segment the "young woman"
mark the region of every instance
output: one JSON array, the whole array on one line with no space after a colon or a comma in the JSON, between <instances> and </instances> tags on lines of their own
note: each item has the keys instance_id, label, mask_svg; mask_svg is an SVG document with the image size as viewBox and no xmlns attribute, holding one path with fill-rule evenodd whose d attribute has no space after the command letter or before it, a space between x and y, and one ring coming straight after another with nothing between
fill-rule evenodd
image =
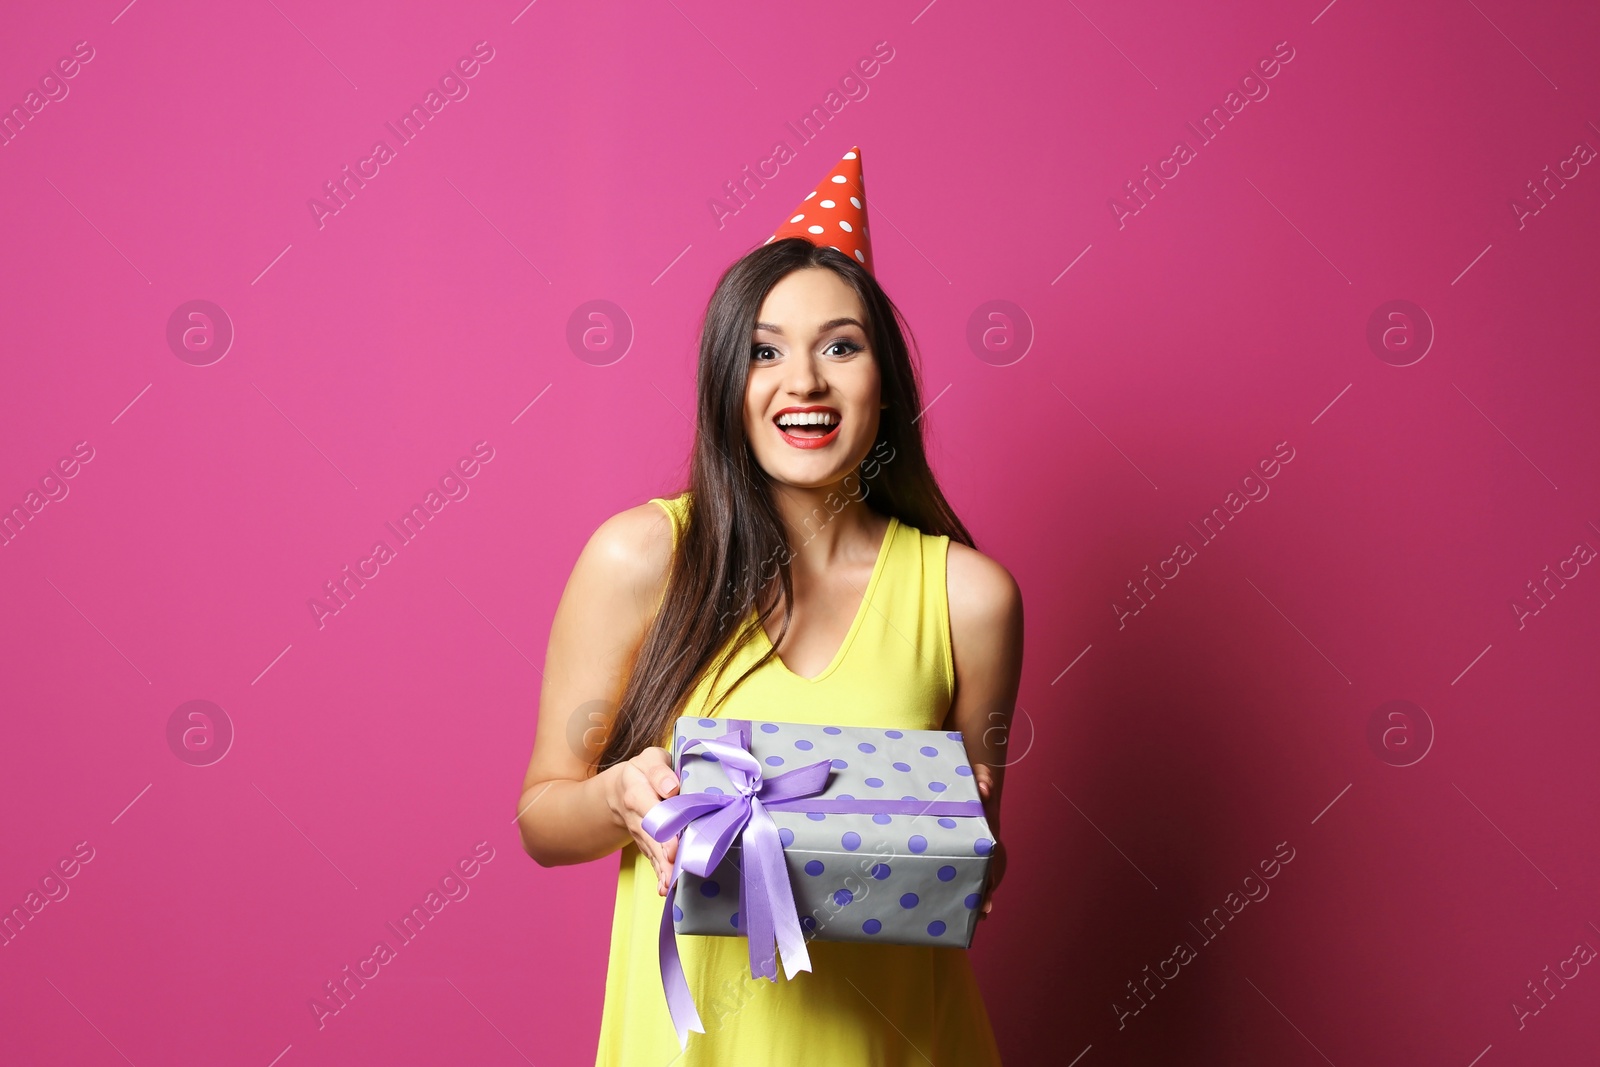
<instances>
[{"instance_id":1,"label":"young woman","mask_svg":"<svg viewBox=\"0 0 1600 1067\"><path fill-rule=\"evenodd\" d=\"M930 472L919 432L920 394L896 307L857 259L797 236L765 243L728 268L709 302L700 348L697 426L688 491L627 509L603 522L580 554L555 614L544 675L537 734L519 806L523 847L541 866L581 863L621 852L598 1060L599 1065L997 1065L999 1055L966 950L809 939L812 969L775 983L752 977L743 937L679 936L684 971L704 1026L681 1051L663 993L657 955L661 912L678 840L658 843L640 828L650 808L678 791L667 747L679 714L962 732L996 845L979 917L987 915L1006 860L999 843L1004 747L1022 668L1022 610L1019 590L1007 570L975 549Z\"/></svg>"}]
</instances>

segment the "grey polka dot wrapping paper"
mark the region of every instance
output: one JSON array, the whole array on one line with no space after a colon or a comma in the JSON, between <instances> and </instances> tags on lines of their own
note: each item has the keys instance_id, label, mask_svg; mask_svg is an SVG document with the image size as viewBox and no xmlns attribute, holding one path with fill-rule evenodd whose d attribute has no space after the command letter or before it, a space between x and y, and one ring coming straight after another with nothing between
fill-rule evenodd
<instances>
[{"instance_id":1,"label":"grey polka dot wrapping paper","mask_svg":"<svg viewBox=\"0 0 1600 1067\"><path fill-rule=\"evenodd\" d=\"M719 718L682 718L675 724L672 750L680 781L679 794L736 792L719 759L701 746L684 749L690 739L722 740L733 723L749 723L749 748L767 778L826 759L832 765L823 791L801 801L898 801L919 814L854 813L767 809L778 833L801 928L806 939L915 944L971 948L994 839L982 812L980 797L960 732L892 729ZM745 936L740 914L741 848L736 840L708 878L683 869L672 906L674 927L679 934ZM954 816L919 812L948 801L965 802L976 814Z\"/></svg>"}]
</instances>

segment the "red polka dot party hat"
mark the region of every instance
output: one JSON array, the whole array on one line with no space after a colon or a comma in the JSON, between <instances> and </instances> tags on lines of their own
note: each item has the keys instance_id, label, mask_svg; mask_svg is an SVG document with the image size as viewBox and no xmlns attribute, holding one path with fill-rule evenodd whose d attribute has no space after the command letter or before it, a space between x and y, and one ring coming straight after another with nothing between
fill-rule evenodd
<instances>
[{"instance_id":1,"label":"red polka dot party hat","mask_svg":"<svg viewBox=\"0 0 1600 1067\"><path fill-rule=\"evenodd\" d=\"M869 272L873 272L872 253L867 223L860 151L858 145L847 152L822 181L791 211L787 220L767 241L799 236L816 244L835 248L856 259Z\"/></svg>"}]
</instances>

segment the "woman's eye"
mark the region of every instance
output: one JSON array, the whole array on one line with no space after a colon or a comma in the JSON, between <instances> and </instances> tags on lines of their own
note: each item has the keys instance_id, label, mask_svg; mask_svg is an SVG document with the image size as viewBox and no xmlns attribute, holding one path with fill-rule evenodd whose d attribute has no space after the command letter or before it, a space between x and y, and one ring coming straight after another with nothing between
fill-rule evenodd
<instances>
[{"instance_id":1,"label":"woman's eye","mask_svg":"<svg viewBox=\"0 0 1600 1067\"><path fill-rule=\"evenodd\" d=\"M843 352L837 354L847 354L863 350L863 346L847 339L839 339L829 344L828 349L830 351L836 348L843 348Z\"/></svg>"},{"instance_id":2,"label":"woman's eye","mask_svg":"<svg viewBox=\"0 0 1600 1067\"><path fill-rule=\"evenodd\" d=\"M753 346L751 354L751 358L757 360L761 360L764 353L773 351L772 346L764 344Z\"/></svg>"}]
</instances>

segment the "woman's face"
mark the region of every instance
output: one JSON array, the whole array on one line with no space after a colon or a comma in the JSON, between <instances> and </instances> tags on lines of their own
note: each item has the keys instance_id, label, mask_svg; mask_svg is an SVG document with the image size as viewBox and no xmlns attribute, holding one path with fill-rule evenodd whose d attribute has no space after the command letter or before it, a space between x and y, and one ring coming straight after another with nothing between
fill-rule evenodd
<instances>
[{"instance_id":1,"label":"woman's face","mask_svg":"<svg viewBox=\"0 0 1600 1067\"><path fill-rule=\"evenodd\" d=\"M855 291L833 271L823 268L805 268L789 273L774 286L762 304L751 341L745 403L745 432L759 464L776 481L803 488L823 488L840 482L855 471L872 447L879 425L881 382L877 362L870 348L864 309Z\"/></svg>"}]
</instances>

